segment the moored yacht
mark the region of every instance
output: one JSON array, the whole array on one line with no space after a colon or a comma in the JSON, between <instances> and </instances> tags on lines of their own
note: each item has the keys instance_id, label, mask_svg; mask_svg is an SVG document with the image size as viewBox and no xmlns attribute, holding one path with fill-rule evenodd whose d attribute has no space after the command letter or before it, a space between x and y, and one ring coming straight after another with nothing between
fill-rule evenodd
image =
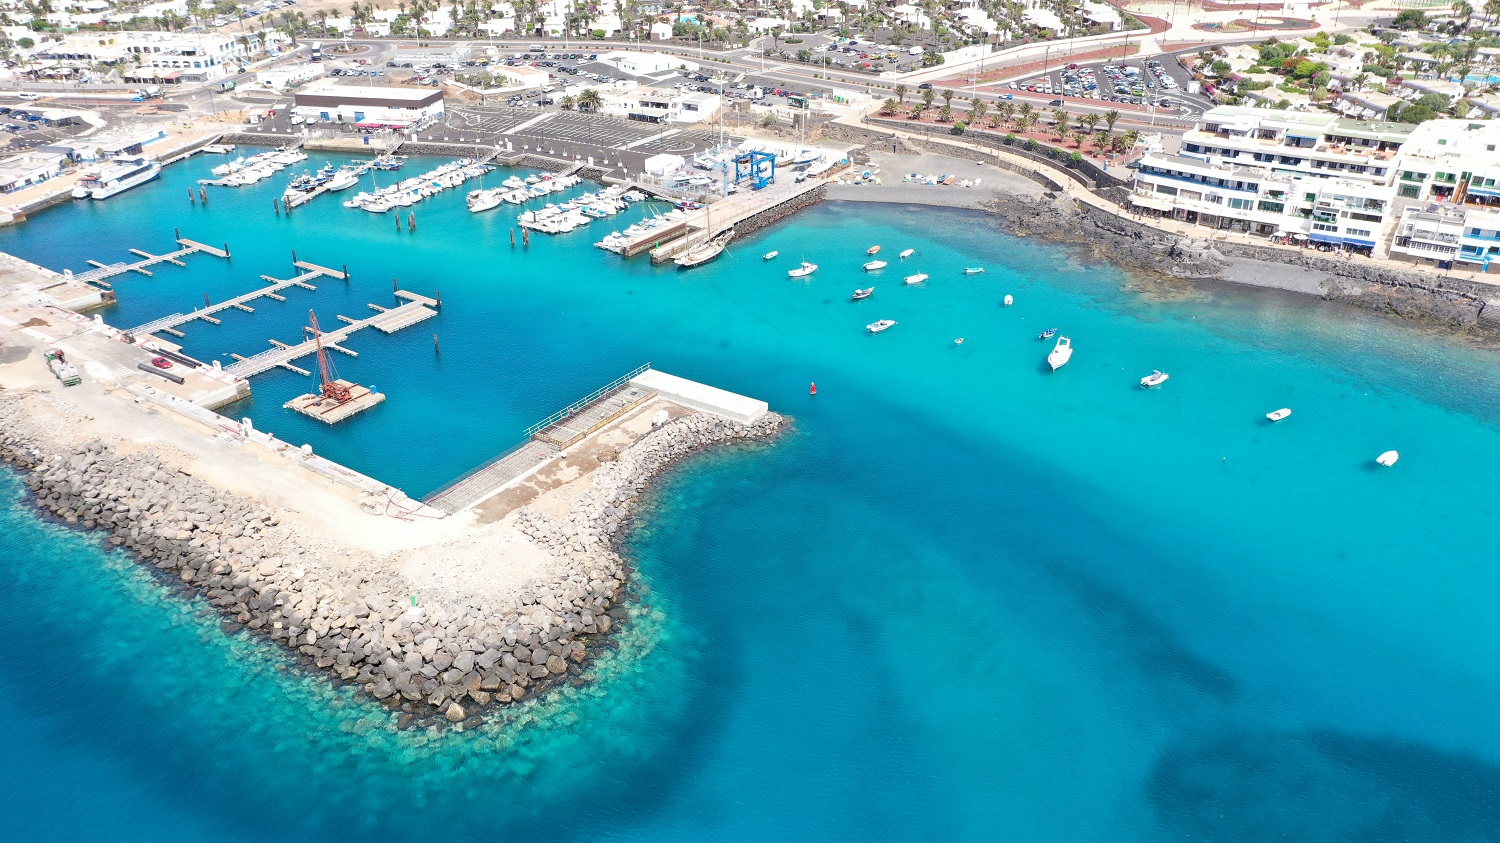
<instances>
[{"instance_id":1,"label":"moored yacht","mask_svg":"<svg viewBox=\"0 0 1500 843\"><path fill-rule=\"evenodd\" d=\"M928 279L928 275L924 273L919 273L907 276L903 280L906 285L916 285L921 283Z\"/></svg>"},{"instance_id":2,"label":"moored yacht","mask_svg":"<svg viewBox=\"0 0 1500 843\"><path fill-rule=\"evenodd\" d=\"M881 319L867 325L867 330L871 333L879 333L884 331L897 324L894 320Z\"/></svg>"},{"instance_id":3,"label":"moored yacht","mask_svg":"<svg viewBox=\"0 0 1500 843\"><path fill-rule=\"evenodd\" d=\"M857 301L870 297L873 293L875 288L871 287L862 289L856 289L852 295L850 300Z\"/></svg>"},{"instance_id":4,"label":"moored yacht","mask_svg":"<svg viewBox=\"0 0 1500 843\"><path fill-rule=\"evenodd\" d=\"M865 271L873 271L883 269L888 265L886 261L878 260L874 260L866 262L862 266Z\"/></svg>"},{"instance_id":5,"label":"moored yacht","mask_svg":"<svg viewBox=\"0 0 1500 843\"><path fill-rule=\"evenodd\" d=\"M818 268L816 264L803 261L799 268L788 271L789 277L796 278L807 277L814 273Z\"/></svg>"},{"instance_id":6,"label":"moored yacht","mask_svg":"<svg viewBox=\"0 0 1500 843\"><path fill-rule=\"evenodd\" d=\"M1275 422L1282 420L1290 416L1292 412L1290 408L1281 408L1266 414L1266 418L1270 421Z\"/></svg>"}]
</instances>

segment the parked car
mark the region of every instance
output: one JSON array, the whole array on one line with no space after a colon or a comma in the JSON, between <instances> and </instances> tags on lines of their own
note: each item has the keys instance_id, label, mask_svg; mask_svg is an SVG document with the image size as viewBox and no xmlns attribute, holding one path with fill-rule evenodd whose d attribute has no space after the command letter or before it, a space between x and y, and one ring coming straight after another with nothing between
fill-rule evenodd
<instances>
[{"instance_id":1,"label":"parked car","mask_svg":"<svg viewBox=\"0 0 1500 843\"><path fill-rule=\"evenodd\" d=\"M168 369L172 367L172 362L166 358L161 356L156 356L150 361L153 366L162 369Z\"/></svg>"}]
</instances>

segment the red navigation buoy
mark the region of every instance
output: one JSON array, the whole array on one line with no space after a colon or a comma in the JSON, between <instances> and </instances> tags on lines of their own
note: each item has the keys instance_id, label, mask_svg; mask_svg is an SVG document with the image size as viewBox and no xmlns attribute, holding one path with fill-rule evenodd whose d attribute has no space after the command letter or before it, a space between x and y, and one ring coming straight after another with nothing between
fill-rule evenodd
<instances>
[{"instance_id":1,"label":"red navigation buoy","mask_svg":"<svg viewBox=\"0 0 1500 843\"><path fill-rule=\"evenodd\" d=\"M815 382L810 384L810 395L817 395L817 388Z\"/></svg>"}]
</instances>

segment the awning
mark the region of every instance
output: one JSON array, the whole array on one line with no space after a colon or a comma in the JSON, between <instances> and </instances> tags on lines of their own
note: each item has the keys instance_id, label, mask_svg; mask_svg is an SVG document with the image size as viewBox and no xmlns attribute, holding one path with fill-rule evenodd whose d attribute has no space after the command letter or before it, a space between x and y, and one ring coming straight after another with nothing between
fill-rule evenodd
<instances>
[{"instance_id":1,"label":"awning","mask_svg":"<svg viewBox=\"0 0 1500 843\"><path fill-rule=\"evenodd\" d=\"M1138 206L1151 208L1157 210L1168 211L1173 208L1173 204L1171 200L1153 196L1148 196L1133 194L1130 197L1131 203Z\"/></svg>"},{"instance_id":2,"label":"awning","mask_svg":"<svg viewBox=\"0 0 1500 843\"><path fill-rule=\"evenodd\" d=\"M182 77L183 73L179 70L175 70L164 74L160 78L164 81L177 81Z\"/></svg>"},{"instance_id":3,"label":"awning","mask_svg":"<svg viewBox=\"0 0 1500 843\"><path fill-rule=\"evenodd\" d=\"M1324 243L1335 245L1342 245L1343 241L1341 237L1318 233L1314 233L1308 236L1313 242Z\"/></svg>"},{"instance_id":4,"label":"awning","mask_svg":"<svg viewBox=\"0 0 1500 843\"><path fill-rule=\"evenodd\" d=\"M1500 197L1500 188L1488 187L1480 187L1471 185L1467 191L1470 194L1474 194L1492 197Z\"/></svg>"},{"instance_id":5,"label":"awning","mask_svg":"<svg viewBox=\"0 0 1500 843\"><path fill-rule=\"evenodd\" d=\"M1373 241L1347 237L1342 239L1344 244L1370 248L1374 248L1375 244Z\"/></svg>"}]
</instances>

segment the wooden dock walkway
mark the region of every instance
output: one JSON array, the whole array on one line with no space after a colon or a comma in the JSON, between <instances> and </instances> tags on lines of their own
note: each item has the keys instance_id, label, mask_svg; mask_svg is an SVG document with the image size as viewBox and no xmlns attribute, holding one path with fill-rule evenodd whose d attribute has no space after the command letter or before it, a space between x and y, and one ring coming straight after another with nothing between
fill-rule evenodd
<instances>
[{"instance_id":1,"label":"wooden dock walkway","mask_svg":"<svg viewBox=\"0 0 1500 843\"><path fill-rule=\"evenodd\" d=\"M388 335L437 315L437 311L416 300L394 308L384 309L372 304L371 308L377 311L375 315L358 320L340 315L336 318L346 323L337 329L321 332L322 344L350 354L354 353L340 346L350 335L369 326ZM314 339L307 339L295 346L272 341L274 347L250 357L234 356L237 362L225 368L226 372L239 378L248 378L277 367L283 367L306 375L307 371L291 365L291 361L315 353L316 347ZM311 334L311 327L305 327L304 335Z\"/></svg>"},{"instance_id":2,"label":"wooden dock walkway","mask_svg":"<svg viewBox=\"0 0 1500 843\"><path fill-rule=\"evenodd\" d=\"M175 241L181 248L173 252L162 255L155 255L133 247L130 252L142 258L132 263L118 262L107 264L93 260L87 261L94 269L72 276L75 281L103 286L102 282L109 278L130 272L150 276L154 274L147 268L162 263L171 263L178 266L186 265L180 259L196 252L201 252L226 259L230 257L227 245L222 249L184 238L178 237Z\"/></svg>"},{"instance_id":3,"label":"wooden dock walkway","mask_svg":"<svg viewBox=\"0 0 1500 843\"><path fill-rule=\"evenodd\" d=\"M188 313L175 313L133 328L130 332L138 337L161 331L166 331L178 337L184 336L177 328L186 323L200 319L215 324L221 323L213 314L232 308L253 314L254 310L247 303L261 297L269 297L279 301L286 301L280 292L294 286L316 291L316 287L308 282L316 278L324 276L340 279L344 277L343 272L298 261L295 265L308 271L291 279L278 279L264 274L260 277L270 285Z\"/></svg>"}]
</instances>

